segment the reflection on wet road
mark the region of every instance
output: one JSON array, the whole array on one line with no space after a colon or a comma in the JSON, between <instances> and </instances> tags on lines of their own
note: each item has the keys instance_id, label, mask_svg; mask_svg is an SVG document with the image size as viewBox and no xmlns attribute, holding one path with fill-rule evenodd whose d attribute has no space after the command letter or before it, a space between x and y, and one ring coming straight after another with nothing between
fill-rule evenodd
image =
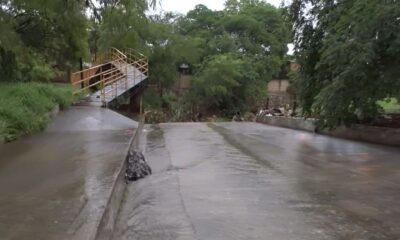
<instances>
[{"instance_id":1,"label":"reflection on wet road","mask_svg":"<svg viewBox=\"0 0 400 240\"><path fill-rule=\"evenodd\" d=\"M149 128L146 146L146 157L155 172L152 176L129 186L120 212L114 239L292 239L352 239L379 240L400 238L400 149L336 139L293 130L271 127L254 123L238 123L192 124L165 124Z\"/></svg>"},{"instance_id":2,"label":"reflection on wet road","mask_svg":"<svg viewBox=\"0 0 400 240\"><path fill-rule=\"evenodd\" d=\"M136 123L110 110L90 107L72 107L67 111L60 113L45 131L6 145L0 145L0 240L39 240L88 239L95 233L117 174L124 158Z\"/></svg>"}]
</instances>

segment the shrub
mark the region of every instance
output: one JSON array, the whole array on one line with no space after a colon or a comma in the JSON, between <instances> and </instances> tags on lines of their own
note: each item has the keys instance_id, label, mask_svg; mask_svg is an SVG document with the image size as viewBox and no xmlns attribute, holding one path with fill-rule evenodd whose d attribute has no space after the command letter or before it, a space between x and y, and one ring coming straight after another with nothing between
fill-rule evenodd
<instances>
[{"instance_id":1,"label":"shrub","mask_svg":"<svg viewBox=\"0 0 400 240\"><path fill-rule=\"evenodd\" d=\"M378 105L383 108L384 112L387 113L400 113L400 102L395 98L390 98L382 101L378 101Z\"/></svg>"},{"instance_id":2,"label":"shrub","mask_svg":"<svg viewBox=\"0 0 400 240\"><path fill-rule=\"evenodd\" d=\"M245 121L249 121L251 122L255 121L255 117L256 118L255 114L254 114L250 112L246 112L243 117Z\"/></svg>"},{"instance_id":3,"label":"shrub","mask_svg":"<svg viewBox=\"0 0 400 240\"><path fill-rule=\"evenodd\" d=\"M69 87L38 83L19 83L15 84L0 84L0 138L9 141L15 140L21 136L44 129L49 120L47 114L51 110L58 105L62 108L66 107L72 103L72 99Z\"/></svg>"},{"instance_id":4,"label":"shrub","mask_svg":"<svg viewBox=\"0 0 400 240\"><path fill-rule=\"evenodd\" d=\"M151 124L156 124L164 122L166 122L166 114L163 112L159 110L151 110L146 117L146 123Z\"/></svg>"}]
</instances>

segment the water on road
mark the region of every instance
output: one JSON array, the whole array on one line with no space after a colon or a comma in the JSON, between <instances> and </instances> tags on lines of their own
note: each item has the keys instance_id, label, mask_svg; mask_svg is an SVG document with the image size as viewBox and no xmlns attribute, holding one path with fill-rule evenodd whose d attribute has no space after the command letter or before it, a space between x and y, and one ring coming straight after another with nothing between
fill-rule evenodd
<instances>
[{"instance_id":1,"label":"water on road","mask_svg":"<svg viewBox=\"0 0 400 240\"><path fill-rule=\"evenodd\" d=\"M114 239L140 239L149 240L164 239L216 239L220 240L249 239L296 239L347 239L380 240L400 238L400 149L336 139L304 132L274 127L253 123L217 123L213 124L190 123L186 124L165 124L148 128L145 157L153 169L153 175L141 181L129 185L118 219Z\"/></svg>"},{"instance_id":2,"label":"water on road","mask_svg":"<svg viewBox=\"0 0 400 240\"><path fill-rule=\"evenodd\" d=\"M137 128L137 123L118 114L108 109L89 107L71 107L66 111L59 114L44 132L32 135L15 142L0 146L0 240L39 240L90 239L95 234L112 188L117 174L126 155L130 140L133 134L133 128Z\"/></svg>"}]
</instances>

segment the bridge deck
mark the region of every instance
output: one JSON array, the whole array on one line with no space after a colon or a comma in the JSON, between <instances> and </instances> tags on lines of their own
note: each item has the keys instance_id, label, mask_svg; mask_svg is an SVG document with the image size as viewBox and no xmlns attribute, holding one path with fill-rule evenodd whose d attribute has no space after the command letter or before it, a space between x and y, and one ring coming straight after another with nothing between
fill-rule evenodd
<instances>
[{"instance_id":1,"label":"bridge deck","mask_svg":"<svg viewBox=\"0 0 400 240\"><path fill-rule=\"evenodd\" d=\"M147 129L146 159L152 168L154 174L135 184L129 185L121 208L113 239L139 239L143 240L166 239L183 239L187 240L204 239L232 240L247 239L297 240L372 239L387 240L400 239L400 164L399 160L400 149L333 138L295 130L273 127L255 123L170 123Z\"/></svg>"},{"instance_id":2,"label":"bridge deck","mask_svg":"<svg viewBox=\"0 0 400 240\"><path fill-rule=\"evenodd\" d=\"M138 85L148 77L132 65L125 65L121 64L113 63L122 73L127 66L127 72L126 77L123 78L110 85L106 86L103 90L99 90L90 96L90 101L94 103L104 103L101 95L104 90L105 96L105 104L107 104L128 91Z\"/></svg>"},{"instance_id":3,"label":"bridge deck","mask_svg":"<svg viewBox=\"0 0 400 240\"><path fill-rule=\"evenodd\" d=\"M112 101L136 86L146 79L148 75L148 60L146 56L132 49L126 49L122 51L115 48L112 48L100 54L94 61L91 67L75 73L71 73L69 77L73 88L73 95L83 94L87 96L84 100L92 105L99 106L107 106ZM92 93L93 88L98 90L96 92Z\"/></svg>"}]
</instances>

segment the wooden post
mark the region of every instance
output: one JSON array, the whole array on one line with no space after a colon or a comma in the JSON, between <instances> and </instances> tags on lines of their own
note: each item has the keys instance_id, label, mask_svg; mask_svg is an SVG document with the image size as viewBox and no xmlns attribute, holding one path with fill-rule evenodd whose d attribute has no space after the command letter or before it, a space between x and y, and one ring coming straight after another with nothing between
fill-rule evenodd
<instances>
[{"instance_id":1,"label":"wooden post","mask_svg":"<svg viewBox=\"0 0 400 240\"><path fill-rule=\"evenodd\" d=\"M67 72L67 76L69 83L70 81L71 87L71 99L73 103L74 100L74 91L75 93L73 82L72 76L72 72L71 69L68 69Z\"/></svg>"},{"instance_id":2,"label":"wooden post","mask_svg":"<svg viewBox=\"0 0 400 240\"><path fill-rule=\"evenodd\" d=\"M71 69L68 69L67 72L67 76L68 80L72 85L73 81L72 77L72 73Z\"/></svg>"},{"instance_id":3,"label":"wooden post","mask_svg":"<svg viewBox=\"0 0 400 240\"><path fill-rule=\"evenodd\" d=\"M125 63L125 90L128 90L128 63Z\"/></svg>"},{"instance_id":4,"label":"wooden post","mask_svg":"<svg viewBox=\"0 0 400 240\"><path fill-rule=\"evenodd\" d=\"M143 103L142 94L140 97L140 113L142 116L143 112Z\"/></svg>"},{"instance_id":5,"label":"wooden post","mask_svg":"<svg viewBox=\"0 0 400 240\"><path fill-rule=\"evenodd\" d=\"M101 90L100 95L101 93L101 99L103 103L103 105L106 105L105 89L105 86L103 78L103 74L101 74L100 77L100 86Z\"/></svg>"},{"instance_id":6,"label":"wooden post","mask_svg":"<svg viewBox=\"0 0 400 240\"><path fill-rule=\"evenodd\" d=\"M295 100L294 99L292 111L293 111L293 116L296 116L297 105L297 101Z\"/></svg>"},{"instance_id":7,"label":"wooden post","mask_svg":"<svg viewBox=\"0 0 400 240\"><path fill-rule=\"evenodd\" d=\"M133 83L135 87L136 83L136 70L137 72L136 63L133 70L134 75L133 73L133 78L134 82L133 80L134 83Z\"/></svg>"}]
</instances>

